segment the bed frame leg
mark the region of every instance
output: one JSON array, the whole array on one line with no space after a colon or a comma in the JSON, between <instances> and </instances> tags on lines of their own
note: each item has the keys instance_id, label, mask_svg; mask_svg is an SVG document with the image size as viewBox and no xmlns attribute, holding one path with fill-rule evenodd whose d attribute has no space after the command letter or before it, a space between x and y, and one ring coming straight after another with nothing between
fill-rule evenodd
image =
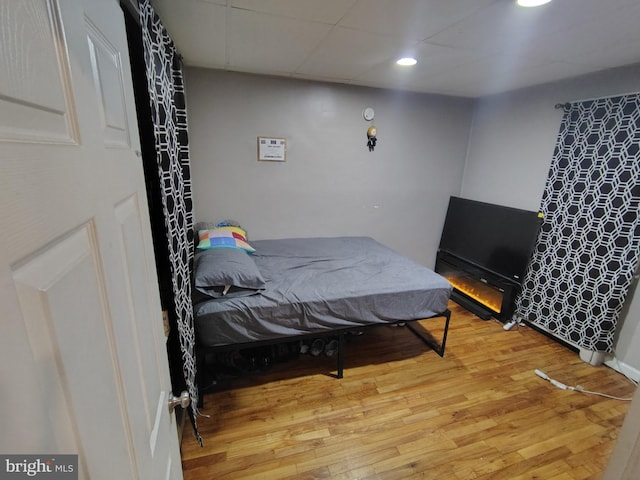
<instances>
[{"instance_id":1,"label":"bed frame leg","mask_svg":"<svg viewBox=\"0 0 640 480\"><path fill-rule=\"evenodd\" d=\"M428 346L438 353L439 356L443 357L444 355L446 342L447 338L451 313L448 309L440 315L440 317L444 316L446 320L442 339L439 345L435 342L421 334L411 323L406 323L407 328L419 338Z\"/></svg>"},{"instance_id":2,"label":"bed frame leg","mask_svg":"<svg viewBox=\"0 0 640 480\"><path fill-rule=\"evenodd\" d=\"M344 333L340 332L338 336L338 343L337 366L337 378L339 379L343 378L344 360L344 343L345 345L344 337Z\"/></svg>"}]
</instances>

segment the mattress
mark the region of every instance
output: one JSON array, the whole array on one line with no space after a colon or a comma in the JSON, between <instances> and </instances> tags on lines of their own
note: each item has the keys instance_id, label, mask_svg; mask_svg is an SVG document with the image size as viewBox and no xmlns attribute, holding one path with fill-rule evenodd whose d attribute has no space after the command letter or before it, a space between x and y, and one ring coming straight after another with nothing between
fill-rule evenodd
<instances>
[{"instance_id":1,"label":"mattress","mask_svg":"<svg viewBox=\"0 0 640 480\"><path fill-rule=\"evenodd\" d=\"M452 287L448 281L431 270L399 254L369 237L335 237L331 238L297 238L250 241L257 252L251 255L264 279L264 289L253 295L232 298L194 299L195 326L199 345L209 347L264 341L341 329L358 328L366 325L392 323L428 318L442 313L446 310Z\"/></svg>"}]
</instances>

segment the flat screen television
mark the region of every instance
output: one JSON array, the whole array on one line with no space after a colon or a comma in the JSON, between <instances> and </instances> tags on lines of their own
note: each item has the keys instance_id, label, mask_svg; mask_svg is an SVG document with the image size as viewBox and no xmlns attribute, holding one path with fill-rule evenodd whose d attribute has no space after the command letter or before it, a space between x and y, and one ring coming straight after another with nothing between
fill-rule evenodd
<instances>
[{"instance_id":1,"label":"flat screen television","mask_svg":"<svg viewBox=\"0 0 640 480\"><path fill-rule=\"evenodd\" d=\"M443 251L481 267L510 280L521 284L530 256L533 250L542 220L536 212L465 199L451 196L438 250Z\"/></svg>"}]
</instances>

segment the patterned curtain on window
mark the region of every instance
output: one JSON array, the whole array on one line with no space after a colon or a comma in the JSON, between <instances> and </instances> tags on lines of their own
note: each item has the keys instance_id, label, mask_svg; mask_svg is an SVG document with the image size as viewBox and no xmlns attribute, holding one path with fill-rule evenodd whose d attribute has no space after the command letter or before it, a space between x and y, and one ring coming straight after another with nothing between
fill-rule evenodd
<instances>
[{"instance_id":1,"label":"patterned curtain on window","mask_svg":"<svg viewBox=\"0 0 640 480\"><path fill-rule=\"evenodd\" d=\"M148 0L141 0L140 13L146 71L154 130L163 210L165 219L175 310L174 314L178 327L184 379L192 400L190 414L196 437L201 444L196 424L198 393L195 379L196 375L194 322L191 295L190 267L193 259L193 225L191 184L185 96L184 92L181 59L168 33Z\"/></svg>"},{"instance_id":2,"label":"patterned curtain on window","mask_svg":"<svg viewBox=\"0 0 640 480\"><path fill-rule=\"evenodd\" d=\"M524 279L522 291L516 300L516 314L540 326L560 338L589 351L613 352L615 344L616 327L638 265L640 242L640 94L567 104L561 126L541 205L544 218L537 244Z\"/></svg>"}]
</instances>

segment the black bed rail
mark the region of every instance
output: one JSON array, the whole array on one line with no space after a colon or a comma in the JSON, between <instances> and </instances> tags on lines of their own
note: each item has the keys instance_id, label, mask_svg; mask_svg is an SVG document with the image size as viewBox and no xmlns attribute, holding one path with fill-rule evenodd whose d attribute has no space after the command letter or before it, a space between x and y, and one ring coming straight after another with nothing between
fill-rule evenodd
<instances>
[{"instance_id":1,"label":"black bed rail","mask_svg":"<svg viewBox=\"0 0 640 480\"><path fill-rule=\"evenodd\" d=\"M338 341L336 378L341 379L344 375L344 363L345 335L361 331L369 327L385 325L404 325L426 345L435 351L440 357L444 355L451 313L448 309L441 313L425 318L386 324L384 323L371 324L325 331L251 342L214 346L196 346L196 352L197 374L196 379L199 390L198 407L202 408L204 404L204 394L206 389L203 383L206 354L234 351L269 346L315 338L332 337L337 337ZM444 317L445 321L442 339L438 342L420 325L421 332L413 323L439 317Z\"/></svg>"}]
</instances>

